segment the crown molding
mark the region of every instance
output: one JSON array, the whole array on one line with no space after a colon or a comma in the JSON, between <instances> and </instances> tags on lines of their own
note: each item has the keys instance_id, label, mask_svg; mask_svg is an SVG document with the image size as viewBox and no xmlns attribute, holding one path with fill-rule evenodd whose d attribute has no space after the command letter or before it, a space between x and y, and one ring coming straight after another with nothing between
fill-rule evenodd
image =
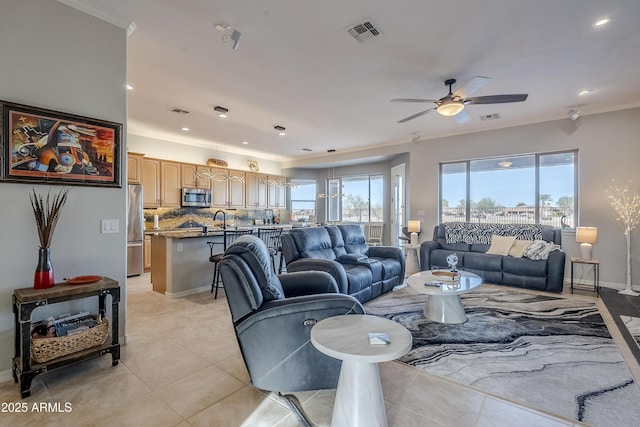
<instances>
[{"instance_id":1,"label":"crown molding","mask_svg":"<svg viewBox=\"0 0 640 427\"><path fill-rule=\"evenodd\" d=\"M127 30L127 35L130 35L134 31L136 27L135 23L116 13L104 9L86 0L56 0L59 2L76 9L121 28Z\"/></svg>"}]
</instances>

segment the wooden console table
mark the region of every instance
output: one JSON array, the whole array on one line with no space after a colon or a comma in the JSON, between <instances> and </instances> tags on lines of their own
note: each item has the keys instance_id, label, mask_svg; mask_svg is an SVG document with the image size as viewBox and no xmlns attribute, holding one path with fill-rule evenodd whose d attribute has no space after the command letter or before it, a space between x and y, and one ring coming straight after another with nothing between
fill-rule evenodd
<instances>
[{"instance_id":1,"label":"wooden console table","mask_svg":"<svg viewBox=\"0 0 640 427\"><path fill-rule=\"evenodd\" d=\"M120 358L120 345L118 341L118 336L120 289L117 281L107 278L103 278L96 283L78 285L70 285L65 283L57 284L53 287L46 289L22 288L14 290L13 298L13 309L15 321L15 355L12 366L14 381L20 383L21 398L29 397L32 379L38 374L87 359L111 353L112 357L112 366L116 366ZM106 311L105 301L106 295L111 295L111 333L104 344L61 357L42 363L31 362L31 316L34 309L45 305L97 296L99 301L99 315L104 318Z\"/></svg>"}]
</instances>

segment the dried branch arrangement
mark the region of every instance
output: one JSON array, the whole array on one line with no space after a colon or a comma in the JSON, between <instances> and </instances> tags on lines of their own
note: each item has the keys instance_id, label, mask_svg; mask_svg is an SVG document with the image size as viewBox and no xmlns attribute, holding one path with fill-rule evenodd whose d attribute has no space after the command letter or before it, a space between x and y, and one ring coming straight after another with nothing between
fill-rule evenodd
<instances>
[{"instance_id":1,"label":"dried branch arrangement","mask_svg":"<svg viewBox=\"0 0 640 427\"><path fill-rule=\"evenodd\" d=\"M35 218L41 248L49 248L57 222L59 218L60 212L66 201L70 188L67 187L60 190L60 192L52 198L49 192L44 200L42 195L37 195L34 188L33 193L29 195Z\"/></svg>"}]
</instances>

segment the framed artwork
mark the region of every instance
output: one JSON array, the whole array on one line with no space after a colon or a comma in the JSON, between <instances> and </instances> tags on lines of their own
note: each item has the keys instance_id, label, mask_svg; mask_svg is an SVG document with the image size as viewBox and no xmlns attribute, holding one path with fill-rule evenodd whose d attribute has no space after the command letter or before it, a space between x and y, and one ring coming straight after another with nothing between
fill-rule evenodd
<instances>
[{"instance_id":1,"label":"framed artwork","mask_svg":"<svg viewBox=\"0 0 640 427\"><path fill-rule=\"evenodd\" d=\"M39 184L53 184L121 187L121 156L122 124L111 122L29 106L0 101L1 114L0 119L2 131L0 138L2 157L0 179L4 182L15 182Z\"/></svg>"},{"instance_id":2,"label":"framed artwork","mask_svg":"<svg viewBox=\"0 0 640 427\"><path fill-rule=\"evenodd\" d=\"M259 169L258 162L255 160L248 160L248 164L249 170L255 172L259 171Z\"/></svg>"}]
</instances>

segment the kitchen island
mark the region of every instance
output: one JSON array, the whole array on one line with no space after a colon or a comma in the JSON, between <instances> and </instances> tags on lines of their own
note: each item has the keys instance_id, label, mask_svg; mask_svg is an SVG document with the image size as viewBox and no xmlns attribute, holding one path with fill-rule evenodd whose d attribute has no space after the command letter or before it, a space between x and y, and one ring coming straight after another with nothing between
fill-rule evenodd
<instances>
[{"instance_id":1,"label":"kitchen island","mask_svg":"<svg viewBox=\"0 0 640 427\"><path fill-rule=\"evenodd\" d=\"M150 232L151 238L151 281L154 291L165 294L168 298L178 298L193 294L210 290L213 277L213 263L209 262L210 250L208 242L212 241L220 243L215 250L222 253L224 232L221 228L209 228L208 233L203 233L201 228L184 230L158 231ZM254 234L259 233L254 226ZM269 228L267 225L259 228Z\"/></svg>"}]
</instances>

